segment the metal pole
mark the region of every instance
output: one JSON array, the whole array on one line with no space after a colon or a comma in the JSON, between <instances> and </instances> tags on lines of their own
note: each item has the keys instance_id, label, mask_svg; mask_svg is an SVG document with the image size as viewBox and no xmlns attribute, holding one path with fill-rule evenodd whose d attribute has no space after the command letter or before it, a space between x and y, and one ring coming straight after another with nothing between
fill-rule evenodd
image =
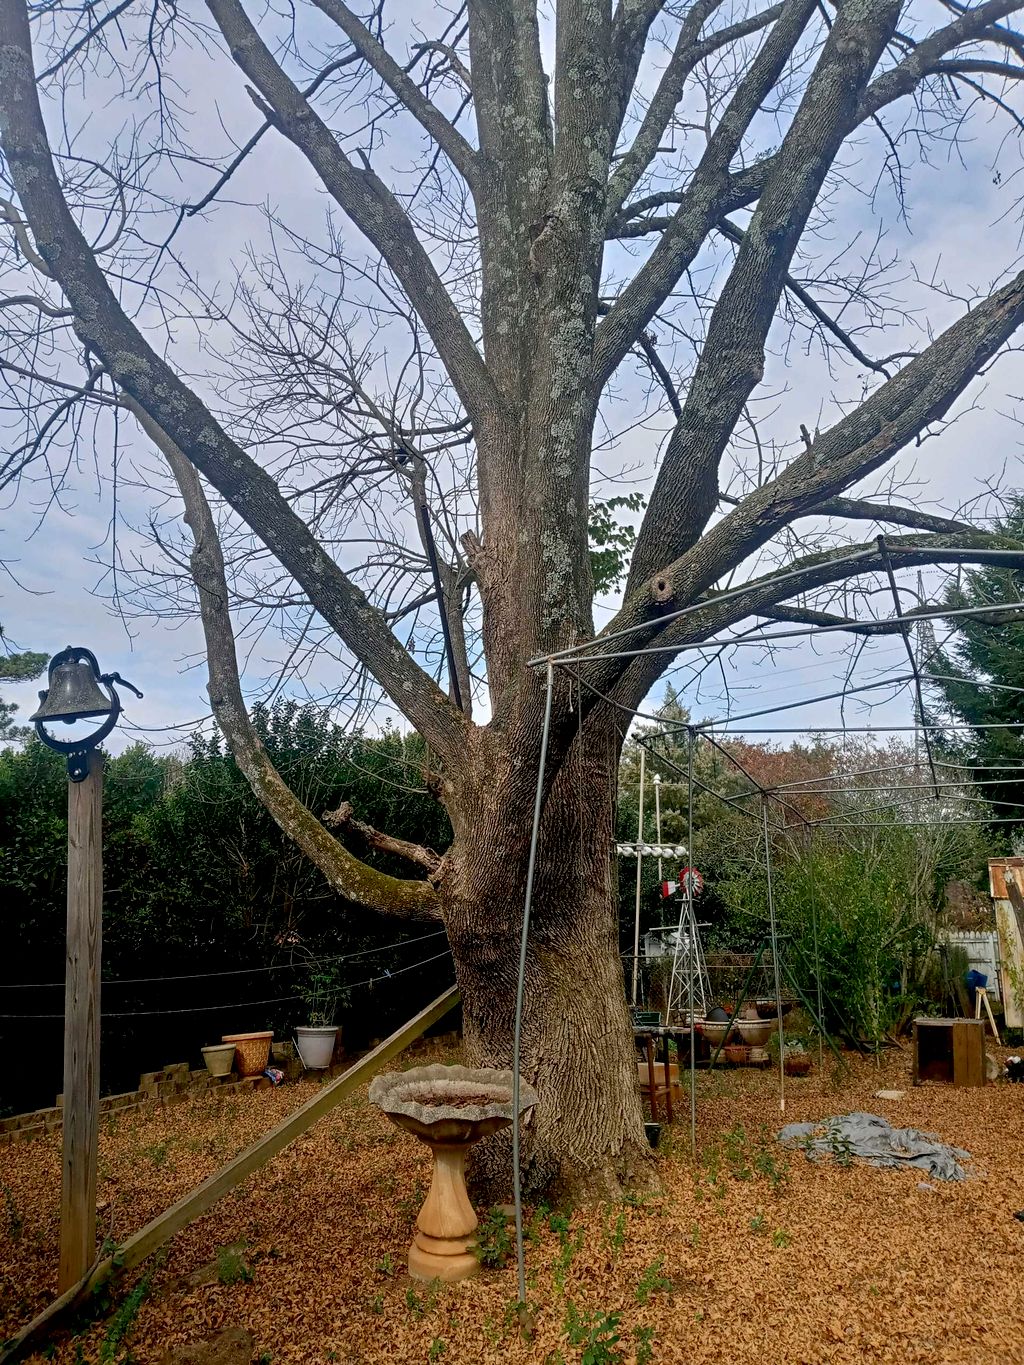
<instances>
[{"instance_id":1,"label":"metal pole","mask_svg":"<svg viewBox=\"0 0 1024 1365\"><path fill-rule=\"evenodd\" d=\"M660 884L664 879L663 870L663 862L660 850L662 842L662 832L660 802L660 787L662 780L660 773L655 773L653 778L656 812L656 838L659 846L658 867L658 880Z\"/></svg>"},{"instance_id":2,"label":"metal pole","mask_svg":"<svg viewBox=\"0 0 1024 1365\"><path fill-rule=\"evenodd\" d=\"M635 899L635 915L631 999L633 1007L637 1007L641 900L642 883L643 839L646 757L646 750L641 746L640 760L637 850L637 865Z\"/></svg>"},{"instance_id":3,"label":"metal pole","mask_svg":"<svg viewBox=\"0 0 1024 1365\"><path fill-rule=\"evenodd\" d=\"M694 998L694 953L695 917L693 911L693 869L694 865L693 842L693 764L695 733L693 727L688 727L688 817L687 854L690 871L687 875L687 898L689 910L691 941L691 963L688 1010L690 1057L690 1110L691 1154L696 1157L696 1065Z\"/></svg>"},{"instance_id":4,"label":"metal pole","mask_svg":"<svg viewBox=\"0 0 1024 1365\"><path fill-rule=\"evenodd\" d=\"M99 1119L100 985L102 926L102 813L103 755L94 749L88 755L88 775L81 781L68 780L67 942L64 1041L63 1147L58 1294L81 1282L96 1258L96 1197Z\"/></svg>"},{"instance_id":5,"label":"metal pole","mask_svg":"<svg viewBox=\"0 0 1024 1365\"><path fill-rule=\"evenodd\" d=\"M823 1029L820 1022L823 1018L823 992L819 946L817 902L815 868L812 853L812 830L808 827L805 831L807 854L807 869L810 876L814 963L819 1025L819 1072L823 1072L823 1056L824 1042Z\"/></svg>"},{"instance_id":6,"label":"metal pole","mask_svg":"<svg viewBox=\"0 0 1024 1365\"><path fill-rule=\"evenodd\" d=\"M777 935L773 892L770 836L766 797L762 797L762 811L766 864L766 881L768 901L775 996L776 1001L779 1050L780 1112L785 1114L785 1072L784 1068L785 1052Z\"/></svg>"},{"instance_id":7,"label":"metal pole","mask_svg":"<svg viewBox=\"0 0 1024 1365\"><path fill-rule=\"evenodd\" d=\"M516 995L513 1048L513 1103L512 1154L519 1304L524 1305L526 1301L520 1146L520 1078L522 1021L526 964L540 824L543 805L543 795L553 696L553 664L550 659L547 666L545 706L524 901Z\"/></svg>"}]
</instances>

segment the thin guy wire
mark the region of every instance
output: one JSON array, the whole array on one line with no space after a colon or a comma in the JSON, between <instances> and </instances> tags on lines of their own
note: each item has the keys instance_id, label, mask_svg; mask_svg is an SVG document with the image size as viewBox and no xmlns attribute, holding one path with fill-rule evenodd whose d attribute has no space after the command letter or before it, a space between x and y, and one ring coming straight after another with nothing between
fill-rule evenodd
<instances>
[{"instance_id":1,"label":"thin guy wire","mask_svg":"<svg viewBox=\"0 0 1024 1365\"><path fill-rule=\"evenodd\" d=\"M632 658L665 653L676 654L687 650L722 649L741 645L764 646L780 640L814 637L819 635L851 630L868 625L881 628L902 625L904 620L909 624L977 615L986 616L1024 610L1024 599L1013 602L974 608L950 609L929 613L916 613L905 618L889 617L871 621L846 620L827 625L756 635L750 633L716 642L712 637L704 640L587 655L579 655L578 650L587 649L599 639L577 647L575 651L551 656L551 660L561 666L577 661L590 662L620 658ZM528 666L540 666L548 661L547 655L528 661ZM700 605L704 610L717 604L719 598ZM658 623L646 622L647 627ZM659 622L669 618L661 617Z\"/></svg>"},{"instance_id":2,"label":"thin guy wire","mask_svg":"<svg viewBox=\"0 0 1024 1365\"><path fill-rule=\"evenodd\" d=\"M211 1012L291 1001L303 998L299 993L281 997L188 1008L133 1011L101 1012L101 1022L108 1019L146 1017L165 1015L176 1015ZM444 952L379 976L372 977L343 987L346 991L376 984L439 960L449 955L451 950L447 948ZM62 1012L37 1014L0 1014L2 1019L61 1019L66 1016Z\"/></svg>"},{"instance_id":3,"label":"thin guy wire","mask_svg":"<svg viewBox=\"0 0 1024 1365\"><path fill-rule=\"evenodd\" d=\"M199 980L298 969L306 965L303 961L269 966L227 970L196 974L174 975L140 978L103 978L101 985L114 985L157 984L164 982ZM446 931L442 929L416 938L383 945L349 954L317 957L317 962L340 962L411 945L435 938ZM37 989L64 987L64 980L56 982L40 983L0 983L0 989L32 988Z\"/></svg>"},{"instance_id":4,"label":"thin guy wire","mask_svg":"<svg viewBox=\"0 0 1024 1365\"><path fill-rule=\"evenodd\" d=\"M551 721L554 671L551 661L547 665L545 706L523 910L516 993L513 1048L513 1127L512 1138L513 1184L516 1236L518 1303L524 1306L526 1301L525 1260L523 1225L520 1136L521 1130L520 1107L520 1073L523 1006L530 920L543 800L545 773Z\"/></svg>"}]
</instances>

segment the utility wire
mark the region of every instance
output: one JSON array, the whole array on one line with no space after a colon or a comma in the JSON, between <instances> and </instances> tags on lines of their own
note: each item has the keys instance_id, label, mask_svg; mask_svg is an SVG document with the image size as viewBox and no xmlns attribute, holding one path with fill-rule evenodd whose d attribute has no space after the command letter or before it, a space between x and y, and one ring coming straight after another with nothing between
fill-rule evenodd
<instances>
[{"instance_id":1,"label":"utility wire","mask_svg":"<svg viewBox=\"0 0 1024 1365\"><path fill-rule=\"evenodd\" d=\"M144 978L104 978L102 985L129 985L209 979L298 969L308 965L305 961L277 964L272 966L232 969L194 974L161 976ZM397 942L342 955L317 956L316 961L320 963L345 961L426 941L446 932L443 928L417 938ZM64 980L46 983L0 983L0 989L32 988L39 989L64 986Z\"/></svg>"},{"instance_id":2,"label":"utility wire","mask_svg":"<svg viewBox=\"0 0 1024 1365\"><path fill-rule=\"evenodd\" d=\"M106 1019L146 1017L162 1015L178 1015L209 1012L287 1002L303 998L299 993L285 996L252 1001L245 1001L186 1008L112 1012L101 1012L101 1022ZM384 974L339 988L346 991L366 986L371 986L437 961L449 955L451 950L447 949L442 953ZM2 1013L0 1019L64 1019L64 1011L57 1013L31 1014L20 1014Z\"/></svg>"}]
</instances>

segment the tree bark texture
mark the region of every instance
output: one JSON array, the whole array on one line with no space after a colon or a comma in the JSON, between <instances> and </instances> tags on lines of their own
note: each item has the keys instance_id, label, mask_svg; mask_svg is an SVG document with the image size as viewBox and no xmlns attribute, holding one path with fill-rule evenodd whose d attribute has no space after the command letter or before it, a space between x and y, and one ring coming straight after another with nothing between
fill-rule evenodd
<instances>
[{"instance_id":1,"label":"tree bark texture","mask_svg":"<svg viewBox=\"0 0 1024 1365\"><path fill-rule=\"evenodd\" d=\"M530 1198L549 1190L573 1198L618 1199L623 1188L648 1181L650 1160L637 1087L633 1037L624 990L618 939L616 869L613 854L613 805L620 736L605 722L577 740L553 781L542 818L535 877L523 1020L521 1075L537 1089L541 1102L524 1129L524 1190ZM472 819L459 831L437 890L462 992L466 1051L471 1065L508 1066L512 1055L517 962L530 835L533 776L512 766L481 781ZM474 1150L471 1167L477 1190L492 1202L508 1202L510 1136L503 1132Z\"/></svg>"}]
</instances>

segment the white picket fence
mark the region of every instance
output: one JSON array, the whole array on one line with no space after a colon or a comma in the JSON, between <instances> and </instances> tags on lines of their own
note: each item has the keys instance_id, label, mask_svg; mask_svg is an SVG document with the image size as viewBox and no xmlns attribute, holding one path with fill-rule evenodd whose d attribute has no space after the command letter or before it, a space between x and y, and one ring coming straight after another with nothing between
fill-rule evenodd
<instances>
[{"instance_id":1,"label":"white picket fence","mask_svg":"<svg viewBox=\"0 0 1024 1365\"><path fill-rule=\"evenodd\" d=\"M942 938L951 945L962 948L966 953L970 968L986 975L988 979L988 990L992 999L1002 999L998 937L995 931L947 931L942 934Z\"/></svg>"}]
</instances>

